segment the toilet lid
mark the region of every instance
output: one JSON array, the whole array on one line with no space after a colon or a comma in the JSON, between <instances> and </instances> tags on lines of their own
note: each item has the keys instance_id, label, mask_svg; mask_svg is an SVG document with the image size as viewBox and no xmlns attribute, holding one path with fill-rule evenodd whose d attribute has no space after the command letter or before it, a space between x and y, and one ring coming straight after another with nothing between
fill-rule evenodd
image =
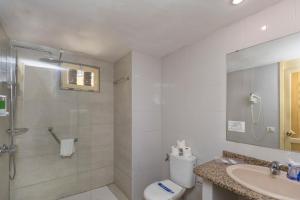
<instances>
[{"instance_id":1,"label":"toilet lid","mask_svg":"<svg viewBox=\"0 0 300 200\"><path fill-rule=\"evenodd\" d=\"M156 182L147 187L144 192L144 196L146 200L169 200L174 199L184 193L185 189L171 181L172 180L166 180L162 181Z\"/></svg>"}]
</instances>

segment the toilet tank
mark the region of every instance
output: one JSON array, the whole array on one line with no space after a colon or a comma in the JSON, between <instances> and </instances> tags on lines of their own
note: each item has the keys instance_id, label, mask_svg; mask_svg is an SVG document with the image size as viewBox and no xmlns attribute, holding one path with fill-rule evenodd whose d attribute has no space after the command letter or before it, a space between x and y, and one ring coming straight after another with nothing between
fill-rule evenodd
<instances>
[{"instance_id":1,"label":"toilet tank","mask_svg":"<svg viewBox=\"0 0 300 200\"><path fill-rule=\"evenodd\" d=\"M170 177L172 181L185 188L192 188L195 184L195 175L193 171L196 165L196 157L193 156L189 157L180 156L170 155Z\"/></svg>"}]
</instances>

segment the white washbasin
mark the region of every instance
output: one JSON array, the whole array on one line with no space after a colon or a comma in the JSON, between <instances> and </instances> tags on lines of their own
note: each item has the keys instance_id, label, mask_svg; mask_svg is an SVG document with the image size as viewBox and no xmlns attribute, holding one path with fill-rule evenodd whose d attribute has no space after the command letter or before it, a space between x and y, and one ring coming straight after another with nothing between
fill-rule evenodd
<instances>
[{"instance_id":1,"label":"white washbasin","mask_svg":"<svg viewBox=\"0 0 300 200\"><path fill-rule=\"evenodd\" d=\"M285 200L300 200L300 183L296 181L289 180L286 176L286 172L282 172L279 176L271 176L269 168L259 166L243 164L239 164L237 165L233 165L226 168L227 172L230 177L240 184L254 191L259 193L276 199Z\"/></svg>"}]
</instances>

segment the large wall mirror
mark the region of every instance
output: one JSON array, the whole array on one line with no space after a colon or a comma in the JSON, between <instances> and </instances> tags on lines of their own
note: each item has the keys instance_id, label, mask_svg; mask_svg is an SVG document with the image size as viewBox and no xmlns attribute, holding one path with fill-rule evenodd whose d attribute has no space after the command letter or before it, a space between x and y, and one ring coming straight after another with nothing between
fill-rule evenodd
<instances>
[{"instance_id":1,"label":"large wall mirror","mask_svg":"<svg viewBox=\"0 0 300 200\"><path fill-rule=\"evenodd\" d=\"M256 145L266 147L300 152L300 33L292 35L248 48L231 53L227 55L227 140L235 142Z\"/></svg>"}]
</instances>

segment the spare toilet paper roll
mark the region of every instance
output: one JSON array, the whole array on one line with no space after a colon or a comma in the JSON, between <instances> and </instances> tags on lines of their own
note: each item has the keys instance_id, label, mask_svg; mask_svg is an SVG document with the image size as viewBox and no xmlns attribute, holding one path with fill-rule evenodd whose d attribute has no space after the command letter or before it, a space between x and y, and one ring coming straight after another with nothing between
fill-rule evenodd
<instances>
[{"instance_id":1,"label":"spare toilet paper roll","mask_svg":"<svg viewBox=\"0 0 300 200\"><path fill-rule=\"evenodd\" d=\"M185 140L179 141L181 140L177 140L177 148L182 148L183 150L186 146L186 144Z\"/></svg>"},{"instance_id":2,"label":"spare toilet paper roll","mask_svg":"<svg viewBox=\"0 0 300 200\"><path fill-rule=\"evenodd\" d=\"M178 156L179 154L179 149L177 147L173 146L171 148L171 154L175 156Z\"/></svg>"},{"instance_id":3,"label":"spare toilet paper roll","mask_svg":"<svg viewBox=\"0 0 300 200\"><path fill-rule=\"evenodd\" d=\"M192 156L192 151L190 147L185 147L183 150L183 154L185 157L189 157Z\"/></svg>"}]
</instances>

